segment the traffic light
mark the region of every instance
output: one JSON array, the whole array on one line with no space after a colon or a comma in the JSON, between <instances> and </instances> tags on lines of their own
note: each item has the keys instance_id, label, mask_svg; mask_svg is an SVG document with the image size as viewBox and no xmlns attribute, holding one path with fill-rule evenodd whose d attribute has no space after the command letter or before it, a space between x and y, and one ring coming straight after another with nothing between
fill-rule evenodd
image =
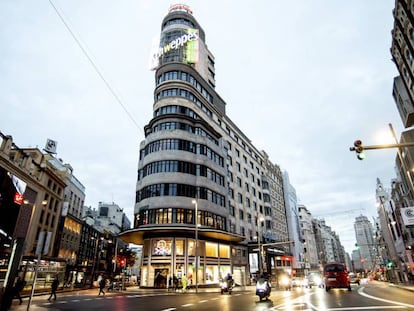
<instances>
[{"instance_id":1,"label":"traffic light","mask_svg":"<svg viewBox=\"0 0 414 311\"><path fill-rule=\"evenodd\" d=\"M356 151L357 157L360 160L364 160L366 156L365 157L364 148L361 140L356 140L354 143L354 150Z\"/></svg>"}]
</instances>

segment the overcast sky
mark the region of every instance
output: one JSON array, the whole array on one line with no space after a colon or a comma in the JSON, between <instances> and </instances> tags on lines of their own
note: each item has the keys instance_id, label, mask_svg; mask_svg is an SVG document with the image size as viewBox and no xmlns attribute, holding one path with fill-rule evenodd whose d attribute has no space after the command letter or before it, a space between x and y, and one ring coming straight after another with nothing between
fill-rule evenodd
<instances>
[{"instance_id":1,"label":"overcast sky","mask_svg":"<svg viewBox=\"0 0 414 311\"><path fill-rule=\"evenodd\" d=\"M387 124L392 123L399 137L402 124L392 98L392 84L397 72L390 55L394 0L348 0L248 1L210 0L205 1L187 1L206 34L206 42L216 61L216 89L227 104L227 114L252 141L259 150L265 150L272 161L288 172L299 199L316 216L324 216L326 221L338 234L347 251L351 251L355 242L354 219L361 213L371 218L376 214L375 187L377 176L388 189L394 175L396 150L368 151L366 160L360 162L349 149L355 139L361 139L365 145L393 142ZM56 140L58 157L73 166L75 175L86 188L86 205L96 207L100 201L117 203L133 219L139 143L144 139L143 128L152 117L154 72L147 69L152 39L160 32L161 23L173 1L105 0L36 0L1 0L0 6L0 131L12 136L17 146L43 148L48 138ZM76 38L72 36L53 7L52 2ZM88 58L92 60L106 81L105 83Z\"/></svg>"}]
</instances>

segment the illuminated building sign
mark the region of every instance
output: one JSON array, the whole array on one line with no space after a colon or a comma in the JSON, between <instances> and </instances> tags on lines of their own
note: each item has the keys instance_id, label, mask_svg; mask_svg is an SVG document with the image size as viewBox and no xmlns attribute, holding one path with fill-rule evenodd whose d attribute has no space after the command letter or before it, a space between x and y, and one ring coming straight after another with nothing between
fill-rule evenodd
<instances>
[{"instance_id":1,"label":"illuminated building sign","mask_svg":"<svg viewBox=\"0 0 414 311\"><path fill-rule=\"evenodd\" d=\"M160 64L160 58L168 53L181 48L183 48L186 50L181 54L186 56L182 58L184 63L196 63L198 60L198 46L199 34L197 29L187 29L182 35L172 40L163 46L160 46L160 39L155 39L153 47L151 50L150 69L155 70Z\"/></svg>"},{"instance_id":2,"label":"illuminated building sign","mask_svg":"<svg viewBox=\"0 0 414 311\"><path fill-rule=\"evenodd\" d=\"M184 4L174 4L176 5L171 5L169 9L169 13L176 11L184 11L190 14L194 14L193 13L189 6Z\"/></svg>"}]
</instances>

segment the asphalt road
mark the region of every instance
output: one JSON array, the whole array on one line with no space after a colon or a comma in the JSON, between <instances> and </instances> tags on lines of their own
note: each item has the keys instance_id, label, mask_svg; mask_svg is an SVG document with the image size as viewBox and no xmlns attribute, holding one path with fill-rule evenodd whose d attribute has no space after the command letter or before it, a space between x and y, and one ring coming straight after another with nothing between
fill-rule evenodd
<instances>
[{"instance_id":1,"label":"asphalt road","mask_svg":"<svg viewBox=\"0 0 414 311\"><path fill-rule=\"evenodd\" d=\"M200 291L197 295L194 291L186 293L169 293L165 291L130 289L122 293L116 292L98 296L98 289L58 294L58 299L53 302L47 301L47 296L34 297L30 310L43 311L49 310L76 311L88 310L93 311L104 311L108 310L125 311L139 310L152 311L168 311L181 310L190 311L194 310L201 311L219 310L224 311L236 311L253 310L257 311L274 310L315 310L332 311L355 310L414 310L413 292L393 287L388 283L375 282L359 286L353 285L352 291L333 289L328 293L322 288L296 288L290 291L273 290L270 299L266 301L261 301L255 296L254 287L239 288L231 295L225 294L221 295L218 289L213 291ZM20 307L15 303L10 310L27 310L27 298L24 302Z\"/></svg>"}]
</instances>

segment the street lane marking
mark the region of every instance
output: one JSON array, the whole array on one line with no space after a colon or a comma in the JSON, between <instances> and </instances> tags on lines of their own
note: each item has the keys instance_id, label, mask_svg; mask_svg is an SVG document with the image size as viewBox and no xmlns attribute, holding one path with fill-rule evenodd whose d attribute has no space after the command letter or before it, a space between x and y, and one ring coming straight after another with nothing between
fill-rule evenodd
<instances>
[{"instance_id":1,"label":"street lane marking","mask_svg":"<svg viewBox=\"0 0 414 311\"><path fill-rule=\"evenodd\" d=\"M162 311L172 311L177 309L175 308L170 308L161 310Z\"/></svg>"},{"instance_id":2,"label":"street lane marking","mask_svg":"<svg viewBox=\"0 0 414 311\"><path fill-rule=\"evenodd\" d=\"M199 301L199 303L204 303L208 301L209 300L203 300Z\"/></svg>"},{"instance_id":3,"label":"street lane marking","mask_svg":"<svg viewBox=\"0 0 414 311\"><path fill-rule=\"evenodd\" d=\"M182 305L182 307L189 307L194 305L192 304L186 304Z\"/></svg>"},{"instance_id":4,"label":"street lane marking","mask_svg":"<svg viewBox=\"0 0 414 311\"><path fill-rule=\"evenodd\" d=\"M362 287L358 289L358 294L359 294L368 298L370 298L376 300L393 304L396 304L401 306L412 307L410 308L414 307L414 305L410 304L403 303L395 301L385 299L369 295L363 292L365 288L366 287Z\"/></svg>"}]
</instances>

